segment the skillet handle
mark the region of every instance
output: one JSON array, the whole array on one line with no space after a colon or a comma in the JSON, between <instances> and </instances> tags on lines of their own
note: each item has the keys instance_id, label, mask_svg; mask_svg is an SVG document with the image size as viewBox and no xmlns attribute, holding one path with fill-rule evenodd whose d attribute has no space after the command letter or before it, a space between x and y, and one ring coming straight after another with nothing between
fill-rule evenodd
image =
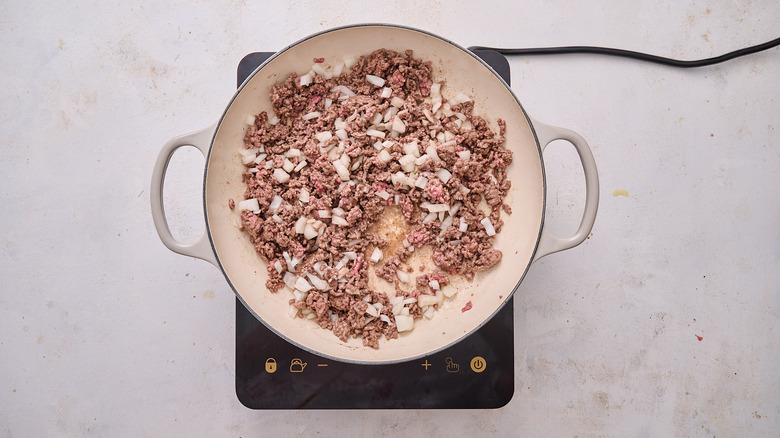
<instances>
[{"instance_id":1,"label":"skillet handle","mask_svg":"<svg viewBox=\"0 0 780 438\"><path fill-rule=\"evenodd\" d=\"M153 172L150 193L152 216L158 235L165 246L172 251L184 255L204 260L219 267L206 231L196 242L189 244L183 244L176 240L172 235L165 216L163 201L163 188L166 171L172 154L179 148L183 146L193 146L202 152L205 158L208 154L210 143L216 128L216 123L204 129L173 138L163 146L158 156Z\"/></svg>"},{"instance_id":2,"label":"skillet handle","mask_svg":"<svg viewBox=\"0 0 780 438\"><path fill-rule=\"evenodd\" d=\"M593 227L597 213L599 198L599 185L597 167L592 152L584 138L575 132L567 129L549 125L533 120L533 125L543 150L552 141L561 139L570 142L576 149L583 167L586 185L586 199L583 216L578 229L573 236L566 238L557 237L544 229L534 257L534 262L547 255L560 251L572 248L583 242L589 235Z\"/></svg>"}]
</instances>

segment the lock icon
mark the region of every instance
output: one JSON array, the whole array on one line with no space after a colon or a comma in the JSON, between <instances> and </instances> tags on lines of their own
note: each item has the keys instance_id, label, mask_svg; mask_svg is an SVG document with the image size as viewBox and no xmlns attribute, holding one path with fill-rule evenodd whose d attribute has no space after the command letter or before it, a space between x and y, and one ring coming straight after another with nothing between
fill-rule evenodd
<instances>
[{"instance_id":1,"label":"lock icon","mask_svg":"<svg viewBox=\"0 0 780 438\"><path fill-rule=\"evenodd\" d=\"M268 358L265 363L265 369L267 373L275 373L277 369L277 364L274 358Z\"/></svg>"},{"instance_id":2,"label":"lock icon","mask_svg":"<svg viewBox=\"0 0 780 438\"><path fill-rule=\"evenodd\" d=\"M300 373L303 372L304 368L306 367L307 363L298 358L293 358L291 362L290 368L290 372L296 373Z\"/></svg>"}]
</instances>

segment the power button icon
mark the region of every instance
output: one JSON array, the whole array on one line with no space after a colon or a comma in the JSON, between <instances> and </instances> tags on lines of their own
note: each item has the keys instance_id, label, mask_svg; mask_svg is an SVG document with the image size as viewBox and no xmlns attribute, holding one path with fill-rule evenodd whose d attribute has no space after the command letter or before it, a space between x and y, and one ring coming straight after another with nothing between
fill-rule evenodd
<instances>
[{"instance_id":1,"label":"power button icon","mask_svg":"<svg viewBox=\"0 0 780 438\"><path fill-rule=\"evenodd\" d=\"M486 367L486 362L484 358L480 356L476 356L471 360L470 365L471 369L476 373L480 373L484 371Z\"/></svg>"}]
</instances>

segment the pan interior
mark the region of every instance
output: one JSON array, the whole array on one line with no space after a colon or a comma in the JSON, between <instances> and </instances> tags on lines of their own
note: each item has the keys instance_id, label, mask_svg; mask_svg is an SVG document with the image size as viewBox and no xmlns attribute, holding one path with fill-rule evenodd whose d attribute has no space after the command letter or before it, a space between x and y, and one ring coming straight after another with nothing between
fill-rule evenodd
<instances>
[{"instance_id":1,"label":"pan interior","mask_svg":"<svg viewBox=\"0 0 780 438\"><path fill-rule=\"evenodd\" d=\"M530 265L542 225L544 194L544 181L540 150L527 117L514 95L492 70L466 50L436 36L414 29L385 25L366 25L334 29L307 38L278 53L252 75L237 92L224 114L214 138L207 165L204 190L207 225L215 252L226 277L238 296L259 319L276 333L305 349L338 360L365 363L390 363L408 360L442 349L477 329L507 301ZM272 112L269 94L272 85L293 72L304 73L310 69L313 58L325 58L325 64L334 65L347 56L366 55L379 48L401 51L412 49L415 56L432 62L435 77L446 81L446 95L462 92L475 99L475 113L492 122L492 129L497 130L496 119L506 120L506 147L513 151L513 161L507 170L512 186L506 200L512 208L512 214L501 216L505 223L495 242L495 247L503 252L502 261L491 270L477 275L473 281L458 280L448 287L457 287L459 291L452 299L447 299L432 319L417 319L414 330L400 334L397 340L380 339L380 349L365 348L359 338L343 343L329 331L319 328L314 322L288 316L288 300L293 296L286 290L271 294L265 287L267 265L254 250L246 235L238 229L239 213L228 208L228 199L243 200L244 186L240 177L243 169L238 150L242 149L247 117L263 111ZM471 310L461 311L471 301Z\"/></svg>"}]
</instances>

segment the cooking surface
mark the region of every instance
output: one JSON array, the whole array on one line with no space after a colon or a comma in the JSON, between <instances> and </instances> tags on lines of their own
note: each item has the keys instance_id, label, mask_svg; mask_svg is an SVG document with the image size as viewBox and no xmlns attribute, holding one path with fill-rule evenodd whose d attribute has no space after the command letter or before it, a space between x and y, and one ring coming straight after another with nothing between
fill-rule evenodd
<instances>
[{"instance_id":1,"label":"cooking surface","mask_svg":"<svg viewBox=\"0 0 780 438\"><path fill-rule=\"evenodd\" d=\"M173 6L154 3L13 4L1 10L2 125L0 271L0 429L6 436L76 435L215 436L371 435L380 430L392 436L772 436L780 426L780 332L780 250L780 145L778 139L780 48L704 69L679 70L627 60L590 56L511 58L513 88L531 117L582 133L594 150L601 182L601 204L592 237L575 249L545 257L531 267L514 300L514 398L497 410L263 411L242 407L235 393L235 298L219 271L207 263L173 254L158 241L149 212L149 180L158 151L169 138L216 122L233 93L236 61L249 52L278 49L318 30L355 22L382 21L424 28L461 44L528 47L581 44L620 47L683 59L702 58L776 38L780 7L776 2L660 2L598 6L566 3L508 2L490 10L472 2L402 3L368 9L347 4L309 3L251 5L220 1ZM174 155L164 194L173 235L192 241L203 231L201 192L203 158L189 148ZM571 146L555 142L544 152L548 179L548 225L563 235L577 227L584 198L583 176Z\"/></svg>"}]
</instances>

